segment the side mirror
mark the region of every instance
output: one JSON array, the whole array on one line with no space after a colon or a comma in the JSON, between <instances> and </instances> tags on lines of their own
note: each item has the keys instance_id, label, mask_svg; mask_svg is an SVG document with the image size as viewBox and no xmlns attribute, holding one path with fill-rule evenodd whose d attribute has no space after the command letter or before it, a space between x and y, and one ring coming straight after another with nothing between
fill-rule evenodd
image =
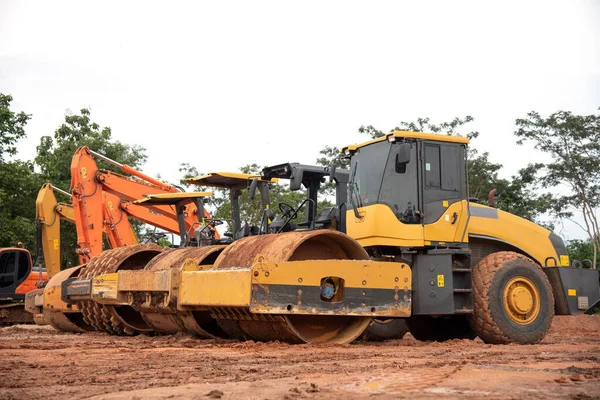
<instances>
[{"instance_id":1,"label":"side mirror","mask_svg":"<svg viewBox=\"0 0 600 400\"><path fill-rule=\"evenodd\" d=\"M258 183L258 177L255 177L252 181L249 188L249 196L251 200L254 200Z\"/></svg>"},{"instance_id":2,"label":"side mirror","mask_svg":"<svg viewBox=\"0 0 600 400\"><path fill-rule=\"evenodd\" d=\"M301 168L293 167L292 170L290 177L290 190L295 191L300 190L302 186L303 176L304 170Z\"/></svg>"},{"instance_id":3,"label":"side mirror","mask_svg":"<svg viewBox=\"0 0 600 400\"><path fill-rule=\"evenodd\" d=\"M329 183L334 182L335 178L335 175L337 167L336 165L331 165L329 168Z\"/></svg>"},{"instance_id":4,"label":"side mirror","mask_svg":"<svg viewBox=\"0 0 600 400\"><path fill-rule=\"evenodd\" d=\"M406 173L406 165L410 162L411 154L411 145L408 143L403 143L399 145L398 153L396 154L395 165L395 171L398 173Z\"/></svg>"}]
</instances>

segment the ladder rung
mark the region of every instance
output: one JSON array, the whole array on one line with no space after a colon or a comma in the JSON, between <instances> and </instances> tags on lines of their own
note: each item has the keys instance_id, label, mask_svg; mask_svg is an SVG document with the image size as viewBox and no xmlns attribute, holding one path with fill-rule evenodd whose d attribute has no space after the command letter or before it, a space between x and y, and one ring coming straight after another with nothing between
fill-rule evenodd
<instances>
[{"instance_id":1,"label":"ladder rung","mask_svg":"<svg viewBox=\"0 0 600 400\"><path fill-rule=\"evenodd\" d=\"M455 268L451 271L456 272L471 272L471 269L469 268Z\"/></svg>"},{"instance_id":2,"label":"ladder rung","mask_svg":"<svg viewBox=\"0 0 600 400\"><path fill-rule=\"evenodd\" d=\"M457 309L456 311L455 309L455 314L471 314L473 313L473 309Z\"/></svg>"}]
</instances>

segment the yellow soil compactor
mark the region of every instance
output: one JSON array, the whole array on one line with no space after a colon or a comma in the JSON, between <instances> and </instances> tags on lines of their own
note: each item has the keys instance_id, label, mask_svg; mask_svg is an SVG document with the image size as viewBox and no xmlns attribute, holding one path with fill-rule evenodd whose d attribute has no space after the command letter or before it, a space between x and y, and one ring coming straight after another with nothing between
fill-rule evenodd
<instances>
[{"instance_id":1,"label":"yellow soil compactor","mask_svg":"<svg viewBox=\"0 0 600 400\"><path fill-rule=\"evenodd\" d=\"M338 199L337 208L316 215L315 199L303 202L315 206L306 211L307 222L293 231L289 222L300 210L288 205L280 205L283 223L278 230L269 229L268 223L275 223L274 212L263 203L265 225L249 229L230 244L165 250L153 245L138 245L106 251L85 265L61 272L50 281L44 293L44 312L65 315L82 309L84 326L113 333L189 331L204 337L223 336L264 341L277 340L292 343L347 343L359 337L376 319L382 321L405 320L410 332L419 340L439 340L480 337L487 343L536 343L546 335L554 314L581 313L599 300L598 271L571 267L562 239L541 226L499 210L469 202L466 166L467 138L399 131L375 140L342 149L350 161L346 200ZM253 190L259 183L268 184L270 177L234 176L232 180ZM306 185L301 167L289 174L293 186Z\"/></svg>"}]
</instances>

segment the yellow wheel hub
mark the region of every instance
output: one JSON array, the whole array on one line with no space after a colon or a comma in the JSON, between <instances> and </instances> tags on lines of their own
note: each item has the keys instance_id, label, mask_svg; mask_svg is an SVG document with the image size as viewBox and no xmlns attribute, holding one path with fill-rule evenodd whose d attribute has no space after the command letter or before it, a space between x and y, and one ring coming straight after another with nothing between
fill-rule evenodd
<instances>
[{"instance_id":1,"label":"yellow wheel hub","mask_svg":"<svg viewBox=\"0 0 600 400\"><path fill-rule=\"evenodd\" d=\"M540 298L538 290L531 280L522 276L518 276L511 279L505 286L503 300L505 310L508 316L515 322L519 324L526 325L530 323L536 319L540 310Z\"/></svg>"}]
</instances>

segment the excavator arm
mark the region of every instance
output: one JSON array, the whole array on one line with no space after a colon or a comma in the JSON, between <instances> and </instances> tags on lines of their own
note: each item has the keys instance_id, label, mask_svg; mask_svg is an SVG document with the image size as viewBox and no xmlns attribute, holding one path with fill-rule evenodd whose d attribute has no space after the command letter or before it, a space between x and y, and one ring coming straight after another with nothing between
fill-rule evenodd
<instances>
[{"instance_id":1,"label":"excavator arm","mask_svg":"<svg viewBox=\"0 0 600 400\"><path fill-rule=\"evenodd\" d=\"M121 207L121 201L119 197L109 192L103 192L103 222L104 232L111 248L115 248L120 247L137 244L138 240L137 236L133 227L130 223L128 218L129 216Z\"/></svg>"},{"instance_id":2,"label":"excavator arm","mask_svg":"<svg viewBox=\"0 0 600 400\"><path fill-rule=\"evenodd\" d=\"M75 219L74 210L71 204L65 203L59 203L54 195L54 191L59 192L71 198L70 194L52 186L52 184L48 183L42 186L36 199L36 222L38 238L37 265L44 263L49 277L51 277L60 271L60 221L65 220L75 224Z\"/></svg>"},{"instance_id":3,"label":"excavator arm","mask_svg":"<svg viewBox=\"0 0 600 400\"><path fill-rule=\"evenodd\" d=\"M36 200L36 221L38 233L38 244L36 265L44 264L50 277L60 271L60 220L65 220L76 225L75 209L73 205L68 203L57 202L54 192L58 192L70 198L73 196L67 192L55 187L50 183L46 183L41 187ZM106 235L111 248L127 245L137 244L138 240L134 230L129 222L127 213L120 209L120 199L116 196L109 193L103 193L102 211L103 219L102 230Z\"/></svg>"},{"instance_id":4,"label":"excavator arm","mask_svg":"<svg viewBox=\"0 0 600 400\"><path fill-rule=\"evenodd\" d=\"M123 225L128 224L127 216L168 231L183 236L206 218L212 218L199 202L190 202L179 208L169 204L151 204L143 205L133 204L134 200L141 199L153 194L181 193L179 189L142 173L129 166L119 163L93 151L86 147L81 147L74 154L71 165L71 191L73 195L73 205L76 222L80 259L82 263L102 252L102 227L106 227L106 232L112 247L119 247L137 243L135 236L128 233L131 229L125 229ZM133 176L126 176L113 172L99 169L95 159L99 159L117 167L123 172ZM219 240L219 233L211 227L214 238ZM183 217L183 225L177 220Z\"/></svg>"}]
</instances>

